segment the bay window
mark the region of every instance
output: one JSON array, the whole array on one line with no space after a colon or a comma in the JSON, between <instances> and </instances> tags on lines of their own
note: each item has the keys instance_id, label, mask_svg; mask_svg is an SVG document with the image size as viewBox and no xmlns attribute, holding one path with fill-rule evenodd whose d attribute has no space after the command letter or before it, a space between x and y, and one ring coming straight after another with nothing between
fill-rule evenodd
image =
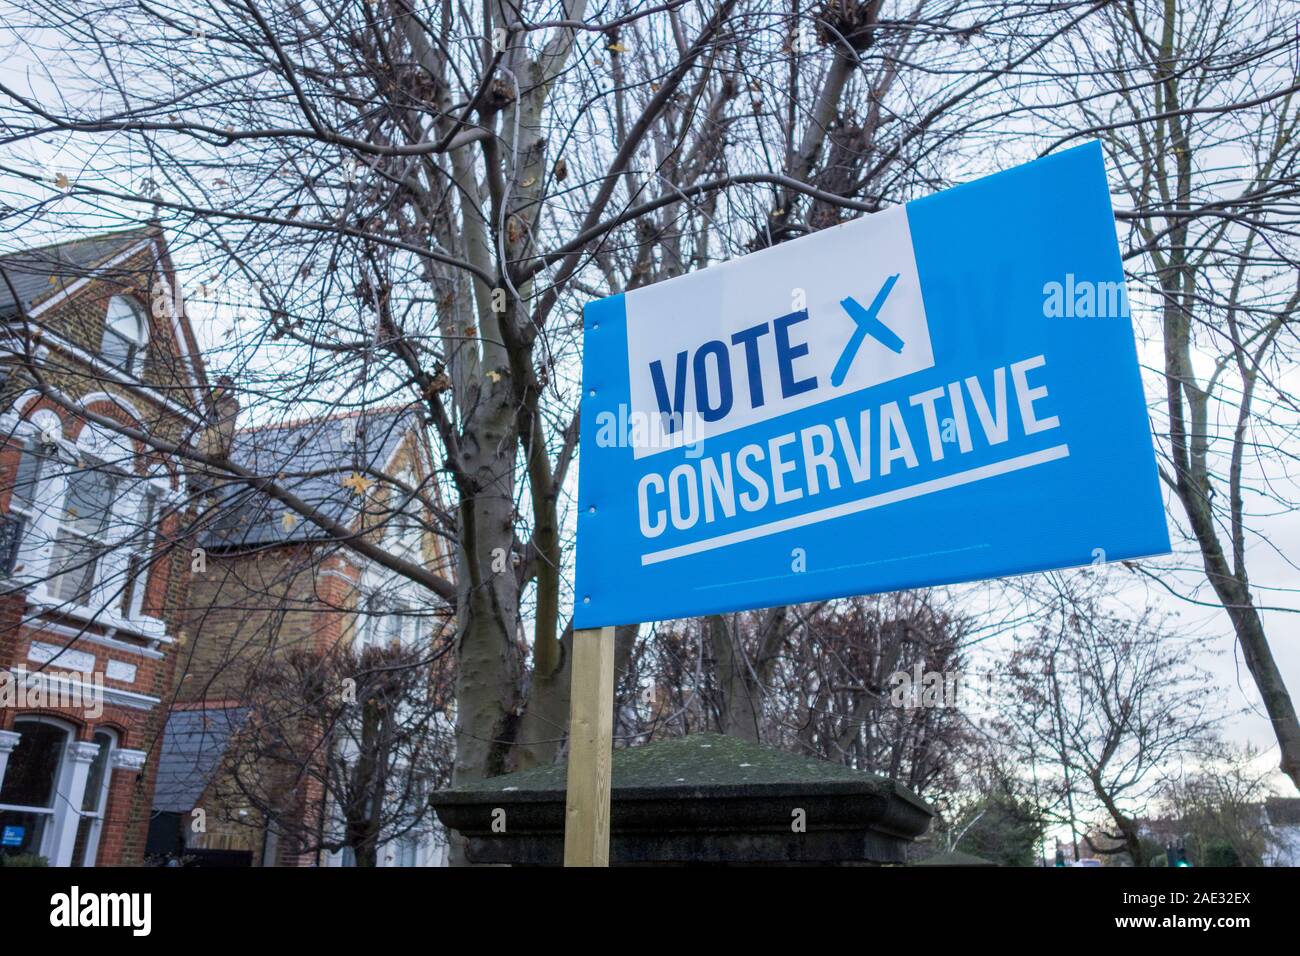
<instances>
[{"instance_id":1,"label":"bay window","mask_svg":"<svg viewBox=\"0 0 1300 956\"><path fill-rule=\"evenodd\" d=\"M40 427L24 448L15 472L9 512L0 531L0 572L30 582L39 601L107 613L112 620L145 622L146 586L153 563L157 529L169 483L165 469L159 464L148 477L137 474L133 442L90 423L84 427L75 447L46 441L43 434L57 426L57 419Z\"/></svg>"},{"instance_id":2,"label":"bay window","mask_svg":"<svg viewBox=\"0 0 1300 956\"><path fill-rule=\"evenodd\" d=\"M389 648L413 643L412 636L416 630L416 619L406 605L381 595L372 595L363 605L363 617L358 628L361 647Z\"/></svg>"},{"instance_id":3,"label":"bay window","mask_svg":"<svg viewBox=\"0 0 1300 956\"><path fill-rule=\"evenodd\" d=\"M121 604L122 618L137 619L143 616L146 587L153 559L152 555L157 523L159 519L159 504L161 496L156 489L147 486L139 496L139 504L133 531L132 552L127 560L126 579L123 589Z\"/></svg>"},{"instance_id":4,"label":"bay window","mask_svg":"<svg viewBox=\"0 0 1300 956\"><path fill-rule=\"evenodd\" d=\"M110 543L109 537L114 505L123 476L92 459L87 461L87 467L70 473L67 478L67 488L64 500L64 515L55 539L49 569L51 594L57 601L84 606L90 604L98 581L98 567Z\"/></svg>"},{"instance_id":5,"label":"bay window","mask_svg":"<svg viewBox=\"0 0 1300 956\"><path fill-rule=\"evenodd\" d=\"M9 512L5 519L4 546L0 550L1 572L7 576L23 569L23 555L39 542L39 520L46 511L42 491L47 485L43 484L58 466L57 447L34 438L27 441L22 447L10 497Z\"/></svg>"},{"instance_id":6,"label":"bay window","mask_svg":"<svg viewBox=\"0 0 1300 956\"><path fill-rule=\"evenodd\" d=\"M0 852L12 855L41 855L53 866L94 865L103 825L116 742L112 731L97 730L92 741L78 741L71 726L46 716L22 716L15 719L14 731L19 735L0 782Z\"/></svg>"}]
</instances>

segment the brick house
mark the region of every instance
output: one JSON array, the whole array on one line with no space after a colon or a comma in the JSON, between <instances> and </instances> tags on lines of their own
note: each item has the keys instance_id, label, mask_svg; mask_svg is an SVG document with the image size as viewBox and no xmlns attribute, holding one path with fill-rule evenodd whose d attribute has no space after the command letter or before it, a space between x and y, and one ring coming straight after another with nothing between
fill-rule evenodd
<instances>
[{"instance_id":1,"label":"brick house","mask_svg":"<svg viewBox=\"0 0 1300 956\"><path fill-rule=\"evenodd\" d=\"M143 857L159 748L177 648L186 639L179 609L187 603L189 558L186 476L179 462L160 455L113 427L113 423L182 446L201 433L211 414L203 364L187 319L175 303L176 274L160 229L150 226L0 256L0 854L44 856L52 865L117 865L138 863Z\"/></svg>"},{"instance_id":2,"label":"brick house","mask_svg":"<svg viewBox=\"0 0 1300 956\"><path fill-rule=\"evenodd\" d=\"M347 865L344 854L303 845L287 835L323 829L332 809L317 766L307 764L278 797L263 792L244 737L256 721L258 688L280 660L296 652L322 653L341 645L357 647L430 646L450 633L450 608L421 588L365 560L272 498L242 487L212 488L206 504L212 517L197 540L204 554L203 568L192 575L188 632L194 637L181 653L175 673L175 704L167 725L155 802L151 850L159 855L203 857L221 853L231 862L278 866ZM231 431L230 460L258 474L274 474L299 499L358 534L367 535L388 551L448 575L449 549L418 497L367 475L390 476L436 502L434 465L424 423L415 411L389 407ZM428 827L402 836L379 850L378 865L436 865L443 852L430 814ZM274 797L283 801L279 827L266 809ZM233 419L239 410L228 404L220 414Z\"/></svg>"}]
</instances>

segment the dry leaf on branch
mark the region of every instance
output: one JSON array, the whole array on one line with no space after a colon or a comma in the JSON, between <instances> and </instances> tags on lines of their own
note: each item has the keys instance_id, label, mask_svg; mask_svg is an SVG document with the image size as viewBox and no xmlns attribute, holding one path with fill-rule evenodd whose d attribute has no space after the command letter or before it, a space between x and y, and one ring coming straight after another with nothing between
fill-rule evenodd
<instances>
[{"instance_id":1,"label":"dry leaf on branch","mask_svg":"<svg viewBox=\"0 0 1300 956\"><path fill-rule=\"evenodd\" d=\"M343 486L351 489L355 495L364 495L373 483L372 480L359 473L354 473L340 481Z\"/></svg>"}]
</instances>

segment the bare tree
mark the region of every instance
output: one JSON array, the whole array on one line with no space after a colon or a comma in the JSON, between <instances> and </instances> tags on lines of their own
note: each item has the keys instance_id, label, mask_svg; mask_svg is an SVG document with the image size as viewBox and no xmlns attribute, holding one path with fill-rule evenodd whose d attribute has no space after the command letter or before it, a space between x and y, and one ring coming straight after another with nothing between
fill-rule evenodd
<instances>
[{"instance_id":1,"label":"bare tree","mask_svg":"<svg viewBox=\"0 0 1300 956\"><path fill-rule=\"evenodd\" d=\"M968 719L961 710L964 652L970 621L940 592L911 592L724 616L658 626L640 638L621 673L616 709L620 737L627 742L709 729L794 750L895 779L922 795L957 786L958 759L970 741Z\"/></svg>"},{"instance_id":2,"label":"bare tree","mask_svg":"<svg viewBox=\"0 0 1300 956\"><path fill-rule=\"evenodd\" d=\"M1023 753L1044 756L1061 775L1056 784L1068 805L1071 825L1077 831L1077 821L1093 808L1104 814L1114 831L1104 833L1139 866L1143 860L1137 817L1147 808L1167 774L1183 759L1196 755L1219 716L1205 691L1206 674L1188 661L1204 649L1200 639L1172 635L1166 623L1148 609L1133 617L1123 616L1107 604L1100 588L1078 579L1064 579L1059 599L1044 607L1040 624L1013 650L1005 669L1007 685L997 697L999 714L992 727ZM1085 836L1094 852L1111 852L1110 847L1100 847Z\"/></svg>"},{"instance_id":3,"label":"bare tree","mask_svg":"<svg viewBox=\"0 0 1300 956\"><path fill-rule=\"evenodd\" d=\"M1259 593L1245 569L1264 503L1292 507L1287 476L1295 407L1284 386L1294 308L1295 73L1282 74L1292 39L1262 4L852 2L776 5L731 0L616 4L416 4L408 0L115 5L58 0L37 11L6 10L6 53L37 65L35 82L0 84L6 226L84 231L158 215L201 283L188 294L191 313L207 320L213 366L229 375L203 429L163 436L83 411L101 427L181 463L200 481L177 509L176 548L224 489L257 497L377 566L420 585L455 609L456 780L553 761L566 736L572 506L579 408L579 307L584 300L672 277L933 190L1017 153L1010 134L1049 126L1104 138L1122 195L1131 274L1155 293L1167 388L1160 409L1165 481L1177 496L1216 602L1227 610L1281 743L1283 768L1295 778L1300 744L1293 708L1264 634ZM959 728L947 712L888 707L882 680L916 662L945 672L962 664L961 616L917 595L619 630L621 734L626 738L706 726L801 748L941 793ZM1100 611L1044 624L1048 660L1024 651L1025 694L1051 692L1025 740L1032 765L1061 761L1064 800L1111 801L1117 829L1180 738L1140 735L1129 709L1102 718L1063 706L1104 678L1152 707L1153 686L1119 682L1118 664L1174 675L1176 660L1138 652L1155 621L1115 622ZM233 395L255 424L399 404L427 426L440 471L416 483L345 458L298 469L248 467L230 457L219 402ZM302 482L321 476L372 481L419 505L422 522L453 549L453 570L392 549L298 492ZM60 400L39 346L39 322L19 321L5 349L24 385ZM266 654L253 670L279 671L279 657ZM376 502L365 521L388 520Z\"/></svg>"},{"instance_id":4,"label":"bare tree","mask_svg":"<svg viewBox=\"0 0 1300 956\"><path fill-rule=\"evenodd\" d=\"M305 501L279 473L240 467L194 435L158 447L219 481L247 485L378 565L421 584L457 608L457 780L552 760L564 739L568 691L565 664L569 509L577 435L577 306L586 299L674 275L939 187L995 139L1009 105L1005 89L1032 77L1029 61L1094 15L1102 4L832 2L807 8L719 0L594 7L582 0L551 4L416 5L405 0L123 6L92 10L73 0L59 0L41 11L12 12L10 34L15 54L50 63L47 83L3 86L5 140L37 161L6 164L4 172L40 195L13 203L11 216L42 221L156 213L219 287L245 283L253 305L226 324L211 361L229 373L247 414L260 421L398 400L425 415L438 449L440 495L417 488L434 530L455 542L454 575L389 552ZM49 176L42 145L62 136L83 148L87 165ZM635 631L623 631L624 660Z\"/></svg>"},{"instance_id":5,"label":"bare tree","mask_svg":"<svg viewBox=\"0 0 1300 956\"><path fill-rule=\"evenodd\" d=\"M451 681L439 678L447 669L420 666L426 653L416 647L368 647L361 650L339 646L323 652L291 651L256 667L257 690L215 790L219 802L253 810L253 816L228 822L254 822L275 835L282 853L306 857L322 851L350 851L358 866L375 866L379 846L434 827L428 794L449 782L452 757L452 731L447 717Z\"/></svg>"},{"instance_id":6,"label":"bare tree","mask_svg":"<svg viewBox=\"0 0 1300 956\"><path fill-rule=\"evenodd\" d=\"M1202 865L1261 866L1276 840L1265 813L1265 803L1273 794L1267 771L1261 770L1261 754L1252 747L1238 748L1219 740L1209 748L1194 770L1183 776L1171 778L1163 791L1163 801L1182 841L1195 861Z\"/></svg>"},{"instance_id":7,"label":"bare tree","mask_svg":"<svg viewBox=\"0 0 1300 956\"><path fill-rule=\"evenodd\" d=\"M1263 611L1296 612L1285 600L1296 588L1251 577L1248 568L1274 556L1294 572L1297 561L1266 533L1265 516L1293 511L1298 499L1294 482L1295 442L1300 420L1292 386L1296 357L1294 321L1300 301L1300 261L1295 240L1300 137L1294 8L1251 0L1147 0L1113 4L1095 22L1091 42L1074 47L1074 61L1053 61L1071 108L1041 114L1069 129L1053 146L1085 136L1099 136L1108 152L1112 182L1125 208L1120 212L1130 284L1150 307L1134 310L1158 335L1164 399L1153 411L1161 441L1162 478L1177 500L1181 522L1215 601L1226 613L1277 740L1282 771L1300 788L1300 721L1265 631ZM1149 571L1164 586L1177 591L1174 576ZM1188 599L1207 603L1194 588Z\"/></svg>"}]
</instances>

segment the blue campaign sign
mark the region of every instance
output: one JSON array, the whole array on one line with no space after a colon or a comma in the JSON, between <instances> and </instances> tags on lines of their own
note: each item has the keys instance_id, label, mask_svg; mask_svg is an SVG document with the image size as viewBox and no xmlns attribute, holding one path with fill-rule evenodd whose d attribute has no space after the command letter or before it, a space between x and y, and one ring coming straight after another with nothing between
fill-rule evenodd
<instances>
[{"instance_id":1,"label":"blue campaign sign","mask_svg":"<svg viewBox=\"0 0 1300 956\"><path fill-rule=\"evenodd\" d=\"M3 829L2 835L0 835L0 846L22 846L25 828L20 826L6 825Z\"/></svg>"},{"instance_id":2,"label":"blue campaign sign","mask_svg":"<svg viewBox=\"0 0 1300 956\"><path fill-rule=\"evenodd\" d=\"M1101 149L1092 143L698 272L592 303L586 307L574 626L622 624L986 578L1165 553L1169 544Z\"/></svg>"}]
</instances>

